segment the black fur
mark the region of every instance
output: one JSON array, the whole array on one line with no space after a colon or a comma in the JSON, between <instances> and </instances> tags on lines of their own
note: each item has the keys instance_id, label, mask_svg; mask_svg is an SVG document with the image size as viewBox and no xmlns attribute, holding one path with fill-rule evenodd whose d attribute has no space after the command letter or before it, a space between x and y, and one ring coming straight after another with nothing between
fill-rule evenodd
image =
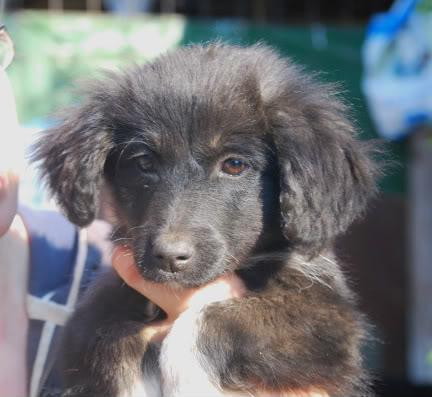
<instances>
[{"instance_id":1,"label":"black fur","mask_svg":"<svg viewBox=\"0 0 432 397\"><path fill-rule=\"evenodd\" d=\"M87 87L85 103L67 112L61 125L46 132L37 146L34 158L41 161L42 172L71 221L83 227L95 217L98 188L104 181L112 194L119 223L117 237L133 249L137 265L145 278L161 282L175 282L187 287L205 284L229 270L236 271L249 287L250 295L239 300L206 306L199 348L224 388L230 390L282 392L319 388L335 395L368 394L368 378L362 366L360 350L365 334L365 324L331 252L332 241L364 211L368 200L375 192L376 167L370 156L370 145L356 139L354 129L347 116L348 108L338 99L335 87L317 82L266 46L258 45L246 48L215 43L204 46L196 45L174 51L149 64L131 69L121 74L111 74ZM148 367L145 360L148 344L137 331L155 316L137 308L147 307L146 299L114 279L93 293L79 309L66 328L64 349L67 385L81 395L117 395L120 386L127 389L128 379ZM247 168L239 177L223 173L224 161L231 158L243 160ZM165 260L174 248L179 253L175 263Z\"/></svg>"}]
</instances>

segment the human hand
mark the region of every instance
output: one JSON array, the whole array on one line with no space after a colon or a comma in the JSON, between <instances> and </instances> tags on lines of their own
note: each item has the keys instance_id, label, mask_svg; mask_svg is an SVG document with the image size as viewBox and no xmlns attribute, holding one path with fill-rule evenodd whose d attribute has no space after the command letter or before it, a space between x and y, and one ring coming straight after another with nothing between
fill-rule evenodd
<instances>
[{"instance_id":1,"label":"human hand","mask_svg":"<svg viewBox=\"0 0 432 397\"><path fill-rule=\"evenodd\" d=\"M17 209L18 177L15 165L16 159L11 158L17 154L10 146L9 141L6 137L3 137L3 144L0 145L0 237L7 232L16 214ZM9 80L5 71L6 68L13 58L13 46L11 41L4 28L0 28L0 46L1 50L0 57L0 129L3 134L15 135L18 125L15 104L13 93Z\"/></svg>"},{"instance_id":2,"label":"human hand","mask_svg":"<svg viewBox=\"0 0 432 397\"><path fill-rule=\"evenodd\" d=\"M166 320L151 327L147 330L152 336L160 339L164 337L169 328L179 315L189 309L199 310L204 306L211 303L228 299L239 298L246 295L246 289L241 279L233 273L227 274L204 286L195 288L184 288L167 284L160 284L149 280L145 280L139 272L130 249L122 247L115 247L112 257L112 263L114 268L122 279L130 286L145 296L164 311L168 315Z\"/></svg>"},{"instance_id":3,"label":"human hand","mask_svg":"<svg viewBox=\"0 0 432 397\"><path fill-rule=\"evenodd\" d=\"M0 238L8 231L14 219L17 212L18 190L18 185L19 179L17 175L10 170L4 171L0 170Z\"/></svg>"},{"instance_id":4,"label":"human hand","mask_svg":"<svg viewBox=\"0 0 432 397\"><path fill-rule=\"evenodd\" d=\"M14 98L11 86L5 70L13 58L13 45L4 28L0 26L0 129L3 141L0 145L0 396L22 396L27 395L26 384L26 364L27 330L28 324L25 301L28 282L27 278L28 260L28 235L21 218L17 215L18 187L19 178L16 165L21 159L14 147L18 125Z\"/></svg>"}]
</instances>

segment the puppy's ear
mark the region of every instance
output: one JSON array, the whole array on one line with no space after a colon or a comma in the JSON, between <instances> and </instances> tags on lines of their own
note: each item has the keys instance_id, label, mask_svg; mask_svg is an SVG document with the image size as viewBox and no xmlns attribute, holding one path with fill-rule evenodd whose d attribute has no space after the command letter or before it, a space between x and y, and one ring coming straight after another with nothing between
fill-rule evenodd
<instances>
[{"instance_id":1,"label":"puppy's ear","mask_svg":"<svg viewBox=\"0 0 432 397\"><path fill-rule=\"evenodd\" d=\"M111 146L108 133L104 130L102 113L96 104L87 103L66 112L62 123L56 127L42 132L40 138L33 148L32 161L40 162L39 166L42 176L47 183L51 191L56 197L58 202L72 222L80 226L88 225L94 219L97 207L97 195L100 181L102 176L104 163Z\"/></svg>"},{"instance_id":2,"label":"puppy's ear","mask_svg":"<svg viewBox=\"0 0 432 397\"><path fill-rule=\"evenodd\" d=\"M368 200L376 191L375 183L377 168L370 156L370 143L360 141L355 138L354 128L346 116L348 108L338 100L332 87L318 84L305 78L296 80L295 86L285 94L283 103L275 113L273 119L277 121L273 127L275 144L281 176L281 194L280 201L284 234L291 242L303 245L310 252L313 247L318 248L343 231L364 211Z\"/></svg>"}]
</instances>

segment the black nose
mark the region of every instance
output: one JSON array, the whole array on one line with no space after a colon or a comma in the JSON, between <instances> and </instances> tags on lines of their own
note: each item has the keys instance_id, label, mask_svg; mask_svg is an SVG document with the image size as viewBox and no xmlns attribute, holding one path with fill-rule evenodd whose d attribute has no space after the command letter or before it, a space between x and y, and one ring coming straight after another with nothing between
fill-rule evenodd
<instances>
[{"instance_id":1,"label":"black nose","mask_svg":"<svg viewBox=\"0 0 432 397\"><path fill-rule=\"evenodd\" d=\"M155 263L159 268L168 272L177 272L183 270L190 261L194 254L194 249L191 243L189 243L186 239L180 238L159 237L154 240L152 252Z\"/></svg>"}]
</instances>

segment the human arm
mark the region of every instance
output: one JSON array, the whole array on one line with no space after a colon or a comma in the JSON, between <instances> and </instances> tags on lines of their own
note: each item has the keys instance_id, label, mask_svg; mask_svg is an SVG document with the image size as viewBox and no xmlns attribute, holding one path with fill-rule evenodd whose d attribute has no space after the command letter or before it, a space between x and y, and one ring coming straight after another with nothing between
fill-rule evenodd
<instances>
[{"instance_id":1,"label":"human arm","mask_svg":"<svg viewBox=\"0 0 432 397\"><path fill-rule=\"evenodd\" d=\"M0 146L0 397L19 396L27 396L26 383L26 346L28 323L25 301L27 293L28 245L28 235L21 218L17 214L18 185L19 179L17 170L10 158L11 146L3 142ZM14 134L18 126L12 89L5 70L13 55L12 44L5 31L0 28L0 44L5 50L5 57L0 59L0 130L5 134Z\"/></svg>"}]
</instances>

